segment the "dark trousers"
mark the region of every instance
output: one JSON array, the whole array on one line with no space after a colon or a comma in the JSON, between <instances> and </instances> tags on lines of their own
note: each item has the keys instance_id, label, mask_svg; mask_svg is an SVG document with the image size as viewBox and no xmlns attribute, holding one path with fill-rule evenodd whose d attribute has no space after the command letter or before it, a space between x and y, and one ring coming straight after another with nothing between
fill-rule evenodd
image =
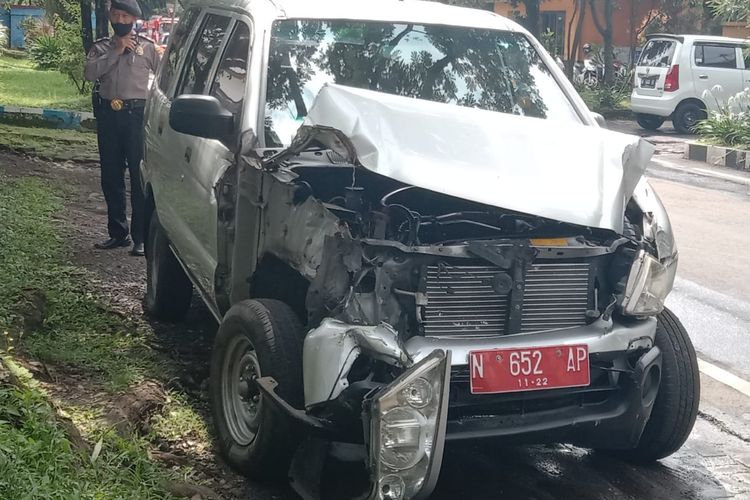
<instances>
[{"instance_id":1,"label":"dark trousers","mask_svg":"<svg viewBox=\"0 0 750 500\"><path fill-rule=\"evenodd\" d=\"M127 237L129 232L134 242L141 244L144 240L144 199L140 176L140 164L143 153L143 116L144 110L143 106L115 111L103 105L98 112L97 125L98 142L101 166L101 184L108 211L108 233L111 238L120 239ZM125 168L129 169L131 197L131 222L129 231L126 215L127 198L126 200Z\"/></svg>"}]
</instances>

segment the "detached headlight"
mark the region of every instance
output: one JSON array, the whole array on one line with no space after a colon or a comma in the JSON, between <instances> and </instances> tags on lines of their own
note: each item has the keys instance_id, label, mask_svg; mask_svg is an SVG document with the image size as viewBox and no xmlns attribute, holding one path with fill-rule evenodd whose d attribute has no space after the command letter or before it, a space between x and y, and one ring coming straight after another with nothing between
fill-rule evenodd
<instances>
[{"instance_id":1,"label":"detached headlight","mask_svg":"<svg viewBox=\"0 0 750 500\"><path fill-rule=\"evenodd\" d=\"M664 302L673 285L677 266L677 254L661 262L641 249L633 263L628 279L622 305L623 314L634 316L647 316L659 314L664 309Z\"/></svg>"},{"instance_id":2,"label":"detached headlight","mask_svg":"<svg viewBox=\"0 0 750 500\"><path fill-rule=\"evenodd\" d=\"M372 491L369 498L373 500L403 500L426 497L433 491L441 466L447 414L450 367L450 354L437 350L408 370L369 400L370 428L370 468L372 476Z\"/></svg>"}]
</instances>

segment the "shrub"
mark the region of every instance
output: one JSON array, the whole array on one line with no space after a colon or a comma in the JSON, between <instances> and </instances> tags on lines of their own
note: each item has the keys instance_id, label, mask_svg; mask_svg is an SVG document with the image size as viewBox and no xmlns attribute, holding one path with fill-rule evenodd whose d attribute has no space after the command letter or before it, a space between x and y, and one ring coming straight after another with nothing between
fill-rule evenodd
<instances>
[{"instance_id":1,"label":"shrub","mask_svg":"<svg viewBox=\"0 0 750 500\"><path fill-rule=\"evenodd\" d=\"M60 42L55 36L45 35L40 35L35 41L31 43L29 50L29 57L34 63L37 69L45 70L56 69L58 66L60 58L62 54L62 48Z\"/></svg>"},{"instance_id":2,"label":"shrub","mask_svg":"<svg viewBox=\"0 0 750 500\"><path fill-rule=\"evenodd\" d=\"M60 54L56 66L59 71L64 74L82 95L89 91L89 84L84 77L84 70L86 59L80 30L81 20L80 3L76 0L59 0L58 5L62 13L62 15L54 14L54 33L60 47Z\"/></svg>"},{"instance_id":3,"label":"shrub","mask_svg":"<svg viewBox=\"0 0 750 500\"><path fill-rule=\"evenodd\" d=\"M591 111L598 112L622 108L622 103L626 102L630 97L632 90L632 83L630 77L617 75L612 85L608 86L601 82L592 87L584 84L576 84L576 89Z\"/></svg>"},{"instance_id":4,"label":"shrub","mask_svg":"<svg viewBox=\"0 0 750 500\"><path fill-rule=\"evenodd\" d=\"M0 48L7 48L9 44L9 40L8 29L5 25L0 25Z\"/></svg>"},{"instance_id":5,"label":"shrub","mask_svg":"<svg viewBox=\"0 0 750 500\"><path fill-rule=\"evenodd\" d=\"M707 120L700 121L696 127L697 132L704 140L724 146L750 148L750 89L746 89L724 102L720 97L722 90L721 86L716 86L710 91L704 92L703 99L707 102L711 100L716 102L718 110L709 112Z\"/></svg>"},{"instance_id":6,"label":"shrub","mask_svg":"<svg viewBox=\"0 0 750 500\"><path fill-rule=\"evenodd\" d=\"M27 46L32 46L41 36L50 36L54 35L54 28L49 22L32 17L27 17L20 22L20 26L24 33L25 42Z\"/></svg>"}]
</instances>

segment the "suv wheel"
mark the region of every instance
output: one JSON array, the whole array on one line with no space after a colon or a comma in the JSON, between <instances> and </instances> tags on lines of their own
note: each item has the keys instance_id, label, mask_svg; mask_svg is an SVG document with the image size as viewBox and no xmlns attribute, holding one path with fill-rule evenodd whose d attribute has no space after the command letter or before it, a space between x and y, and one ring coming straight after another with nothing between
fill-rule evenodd
<instances>
[{"instance_id":1,"label":"suv wheel","mask_svg":"<svg viewBox=\"0 0 750 500\"><path fill-rule=\"evenodd\" d=\"M700 396L700 381L696 353L687 332L677 317L670 310L666 309L657 317L658 321L655 342L662 352L662 378L651 415L636 449L620 452L627 460L638 463L649 463L671 455L683 445L693 428L697 415Z\"/></svg>"},{"instance_id":2,"label":"suv wheel","mask_svg":"<svg viewBox=\"0 0 750 500\"><path fill-rule=\"evenodd\" d=\"M665 121L664 118L656 115L644 114L639 114L635 117L639 126L646 130L654 131L658 129L662 126Z\"/></svg>"},{"instance_id":3,"label":"suv wheel","mask_svg":"<svg viewBox=\"0 0 750 500\"><path fill-rule=\"evenodd\" d=\"M278 383L277 392L294 407L301 407L303 403L302 366L302 327L298 318L289 306L277 300L260 299L239 302L227 312L217 333L211 361L210 390L212 398L212 411L221 450L230 465L241 473L258 480L283 477L287 474L291 458L299 442L298 432L288 418L276 412L271 404L265 403L253 380L263 376L272 376Z\"/></svg>"},{"instance_id":4,"label":"suv wheel","mask_svg":"<svg viewBox=\"0 0 750 500\"><path fill-rule=\"evenodd\" d=\"M145 251L147 262L147 287L145 301L145 308L147 313L160 320L171 321L178 321L183 319L189 308L192 297L192 284L171 250L168 239L158 220L156 212L150 218L147 241L145 247Z\"/></svg>"},{"instance_id":5,"label":"suv wheel","mask_svg":"<svg viewBox=\"0 0 750 500\"><path fill-rule=\"evenodd\" d=\"M692 102L680 104L676 110L672 119L674 127L680 134L686 134L684 135L694 134L696 125L701 121L707 119L707 114L704 108L697 104Z\"/></svg>"}]
</instances>

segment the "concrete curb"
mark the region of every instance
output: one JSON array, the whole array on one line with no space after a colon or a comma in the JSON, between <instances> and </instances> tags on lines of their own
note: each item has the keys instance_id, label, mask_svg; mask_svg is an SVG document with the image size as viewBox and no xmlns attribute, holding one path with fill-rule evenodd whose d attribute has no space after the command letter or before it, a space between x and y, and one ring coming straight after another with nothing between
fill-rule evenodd
<instances>
[{"instance_id":1,"label":"concrete curb","mask_svg":"<svg viewBox=\"0 0 750 500\"><path fill-rule=\"evenodd\" d=\"M713 166L719 166L744 171L750 171L750 151L741 150L732 148L695 143L686 143L684 158L690 160L703 162Z\"/></svg>"},{"instance_id":2,"label":"concrete curb","mask_svg":"<svg viewBox=\"0 0 750 500\"><path fill-rule=\"evenodd\" d=\"M72 111L40 108L27 108L21 107L0 105L0 119L12 122L16 121L25 122L39 122L44 126L67 129L73 129L90 128L96 122L93 113L87 112Z\"/></svg>"}]
</instances>

